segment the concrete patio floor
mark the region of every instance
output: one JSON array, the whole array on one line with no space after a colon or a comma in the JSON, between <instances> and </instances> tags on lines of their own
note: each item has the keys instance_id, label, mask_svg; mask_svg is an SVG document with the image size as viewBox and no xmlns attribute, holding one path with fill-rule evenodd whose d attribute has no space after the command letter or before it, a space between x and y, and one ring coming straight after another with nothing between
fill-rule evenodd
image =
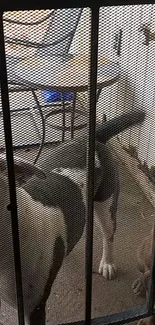
<instances>
[{"instance_id":1,"label":"concrete patio floor","mask_svg":"<svg viewBox=\"0 0 155 325\"><path fill-rule=\"evenodd\" d=\"M120 161L118 163L120 168L121 190L119 202L117 224L117 230L115 238L115 259L118 269L118 275L116 279L111 281L107 281L97 272L102 252L102 239L98 228L94 227L94 252L93 275L93 288L92 311L92 317L96 317L111 313L116 313L145 303L144 299L135 296L131 287L133 282L139 274L136 265L136 250L143 237L149 233L154 219L154 211L151 205L126 169ZM51 291L47 306L47 324L58 324L67 322L71 322L84 319L85 289L85 272L84 274L85 258L84 246L85 244L85 233L74 250L66 259L60 271ZM17 313L2 301L2 309L1 320L3 325L13 325L18 324L17 317ZM17 151L18 154L33 160L37 150L35 149ZM45 147L42 154L46 154L47 147ZM146 219L142 218L141 211L145 215Z\"/></svg>"}]
</instances>

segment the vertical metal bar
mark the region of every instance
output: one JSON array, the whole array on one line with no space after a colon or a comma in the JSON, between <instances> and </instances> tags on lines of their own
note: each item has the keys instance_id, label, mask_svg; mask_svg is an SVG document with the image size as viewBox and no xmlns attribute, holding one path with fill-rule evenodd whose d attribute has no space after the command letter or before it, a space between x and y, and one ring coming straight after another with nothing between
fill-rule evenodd
<instances>
[{"instance_id":1,"label":"vertical metal bar","mask_svg":"<svg viewBox=\"0 0 155 325\"><path fill-rule=\"evenodd\" d=\"M0 12L0 72L1 92L2 104L3 116L5 136L6 149L7 163L8 169L9 185L10 201L10 205L8 208L11 212L12 231L14 255L15 269L16 282L17 298L18 311L19 325L25 325L24 316L24 305L23 301L22 282L21 267L20 252L19 235L18 228L17 205L16 201L15 178L14 170L13 153L12 141L11 126L10 114L9 101L8 91L7 74L6 69L5 48L4 41L3 18L3 14L4 13Z\"/></svg>"},{"instance_id":2,"label":"vertical metal bar","mask_svg":"<svg viewBox=\"0 0 155 325\"><path fill-rule=\"evenodd\" d=\"M145 107L145 103L144 102L145 98L146 90L148 86L146 80L147 82L147 71L150 60L149 59L149 46L148 46L146 51L145 54L145 58L146 62L144 74L144 81L143 85L142 100L141 107ZM138 137L138 146L136 147L140 148L141 133L142 133L143 128L141 127L139 128ZM149 20L152 21L153 13L153 8L154 8L152 5L151 10L149 17ZM148 163L148 153L147 151L147 156L146 163ZM143 18L142 19L143 21Z\"/></svg>"},{"instance_id":3,"label":"vertical metal bar","mask_svg":"<svg viewBox=\"0 0 155 325\"><path fill-rule=\"evenodd\" d=\"M155 224L154 226L153 240L152 247L152 266L151 279L149 296L148 307L148 314L151 315L153 314L155 301Z\"/></svg>"},{"instance_id":4,"label":"vertical metal bar","mask_svg":"<svg viewBox=\"0 0 155 325\"><path fill-rule=\"evenodd\" d=\"M73 95L73 102L71 114L71 139L75 138L74 137L74 129L75 115L76 100L76 92L74 92Z\"/></svg>"},{"instance_id":5,"label":"vertical metal bar","mask_svg":"<svg viewBox=\"0 0 155 325\"><path fill-rule=\"evenodd\" d=\"M93 211L94 189L94 167L95 145L95 135L96 113L96 103L97 81L98 41L98 35L99 13L99 7L94 7L96 8L92 8L91 15L91 36L90 71L89 96L89 110L88 119L89 117L88 126L88 130L87 135L88 133L87 150L87 169L86 192L86 285L85 318L85 322L87 325L91 323L91 311L92 289L92 272L93 250Z\"/></svg>"}]
</instances>

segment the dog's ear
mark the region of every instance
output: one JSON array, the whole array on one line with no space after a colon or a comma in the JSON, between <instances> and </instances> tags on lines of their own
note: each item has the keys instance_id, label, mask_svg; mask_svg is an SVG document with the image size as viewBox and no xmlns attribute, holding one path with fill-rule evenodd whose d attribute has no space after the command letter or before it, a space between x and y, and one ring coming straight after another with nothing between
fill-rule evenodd
<instances>
[{"instance_id":1,"label":"dog's ear","mask_svg":"<svg viewBox=\"0 0 155 325\"><path fill-rule=\"evenodd\" d=\"M28 178L29 178L34 175L35 175L40 178L46 178L46 176L44 172L37 166L22 158L20 158L16 156L14 156L14 167L15 173L17 180L21 180L22 179L23 181ZM7 164L6 155L4 154L0 154L0 172L5 172L7 169Z\"/></svg>"}]
</instances>

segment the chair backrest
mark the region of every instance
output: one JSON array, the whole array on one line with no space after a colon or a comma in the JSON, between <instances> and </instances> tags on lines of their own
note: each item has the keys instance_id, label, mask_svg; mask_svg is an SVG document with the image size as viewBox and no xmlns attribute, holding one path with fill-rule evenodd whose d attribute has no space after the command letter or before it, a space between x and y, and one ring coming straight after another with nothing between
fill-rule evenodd
<instances>
[{"instance_id":1,"label":"chair backrest","mask_svg":"<svg viewBox=\"0 0 155 325\"><path fill-rule=\"evenodd\" d=\"M57 9L54 14L51 18L48 29L42 42L45 46L42 47L37 49L37 54L45 56L49 56L53 55L60 56L64 56L68 54L74 35L82 13L82 8L68 8L66 9ZM47 45L52 44L49 46Z\"/></svg>"}]
</instances>

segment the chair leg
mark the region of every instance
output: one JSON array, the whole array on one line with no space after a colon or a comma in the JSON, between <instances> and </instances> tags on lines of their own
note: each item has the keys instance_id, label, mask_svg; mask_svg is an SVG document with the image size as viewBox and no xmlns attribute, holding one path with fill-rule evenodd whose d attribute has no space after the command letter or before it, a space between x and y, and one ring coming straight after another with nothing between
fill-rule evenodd
<instances>
[{"instance_id":1,"label":"chair leg","mask_svg":"<svg viewBox=\"0 0 155 325\"><path fill-rule=\"evenodd\" d=\"M102 118L102 122L105 123L107 120L106 114L104 113Z\"/></svg>"},{"instance_id":2,"label":"chair leg","mask_svg":"<svg viewBox=\"0 0 155 325\"><path fill-rule=\"evenodd\" d=\"M73 96L73 106L71 114L71 139L75 138L74 137L74 128L75 114L76 99L76 94L74 91Z\"/></svg>"},{"instance_id":3,"label":"chair leg","mask_svg":"<svg viewBox=\"0 0 155 325\"><path fill-rule=\"evenodd\" d=\"M96 104L98 102L100 94L101 94L102 89L100 87L97 91L96 100Z\"/></svg>"},{"instance_id":4,"label":"chair leg","mask_svg":"<svg viewBox=\"0 0 155 325\"><path fill-rule=\"evenodd\" d=\"M102 89L99 88L97 91L96 100L96 104L98 102L100 94L101 94ZM102 119L102 123L105 123L107 120L107 118L105 113L103 113Z\"/></svg>"},{"instance_id":5,"label":"chair leg","mask_svg":"<svg viewBox=\"0 0 155 325\"><path fill-rule=\"evenodd\" d=\"M66 121L65 106L65 102L64 93L62 93L62 104L63 108L62 119L62 142L66 141L65 140L65 135L66 125Z\"/></svg>"},{"instance_id":6,"label":"chair leg","mask_svg":"<svg viewBox=\"0 0 155 325\"><path fill-rule=\"evenodd\" d=\"M36 157L34 161L34 163L35 165L38 160L42 151L45 141L45 121L41 106L39 102L38 98L34 90L32 90L32 93L38 109L41 119L42 123L42 137L38 152Z\"/></svg>"},{"instance_id":7,"label":"chair leg","mask_svg":"<svg viewBox=\"0 0 155 325\"><path fill-rule=\"evenodd\" d=\"M45 309L46 305L45 304L41 304L40 306L33 311L30 317L30 325L45 325L46 323L46 313Z\"/></svg>"}]
</instances>

